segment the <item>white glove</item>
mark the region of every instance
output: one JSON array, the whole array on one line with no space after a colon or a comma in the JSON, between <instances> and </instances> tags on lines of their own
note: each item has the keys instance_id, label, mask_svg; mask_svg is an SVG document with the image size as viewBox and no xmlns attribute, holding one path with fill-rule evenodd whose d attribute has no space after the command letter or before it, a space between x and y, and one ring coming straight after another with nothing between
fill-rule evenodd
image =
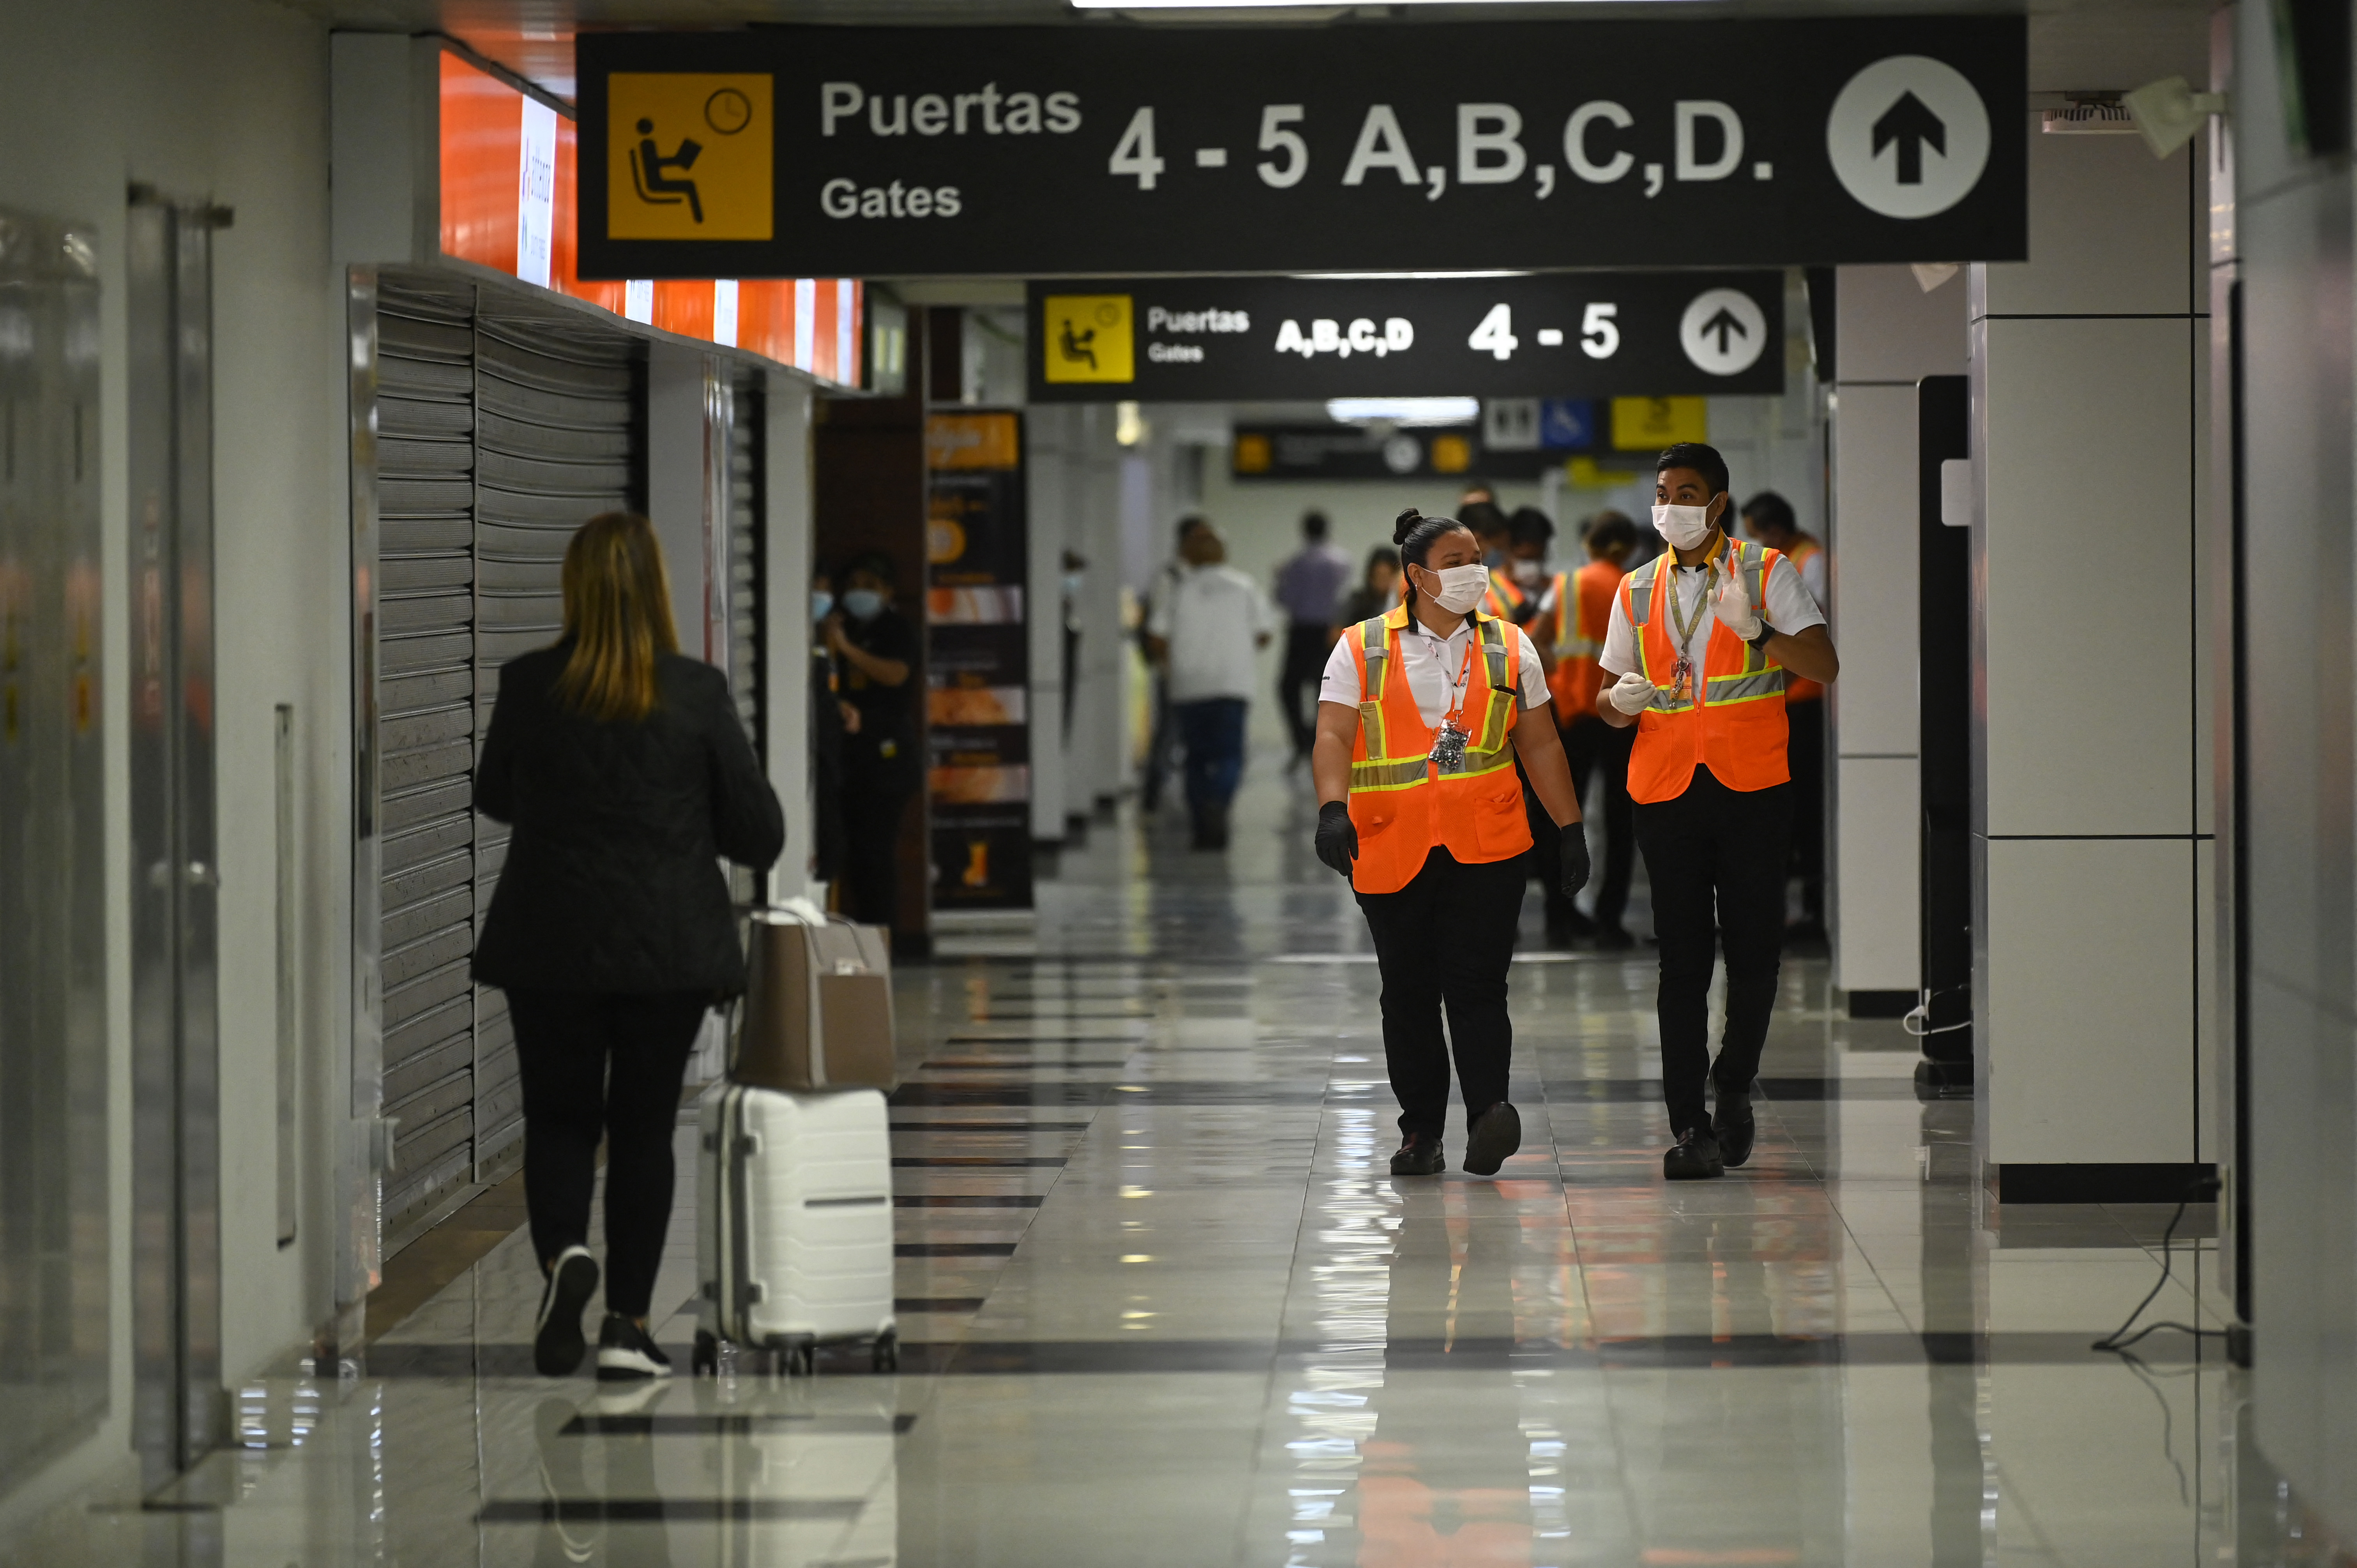
<instances>
[{"instance_id":1,"label":"white glove","mask_svg":"<svg viewBox=\"0 0 2357 1568\"><path fill-rule=\"evenodd\" d=\"M1656 689L1640 671L1631 671L1621 675L1612 686L1606 689L1605 695L1620 712L1632 716L1641 714L1652 703Z\"/></svg>"},{"instance_id":2,"label":"white glove","mask_svg":"<svg viewBox=\"0 0 2357 1568\"><path fill-rule=\"evenodd\" d=\"M1722 569L1723 580L1712 595L1712 608L1717 618L1742 640L1749 642L1760 637L1764 624L1752 602L1740 569Z\"/></svg>"}]
</instances>

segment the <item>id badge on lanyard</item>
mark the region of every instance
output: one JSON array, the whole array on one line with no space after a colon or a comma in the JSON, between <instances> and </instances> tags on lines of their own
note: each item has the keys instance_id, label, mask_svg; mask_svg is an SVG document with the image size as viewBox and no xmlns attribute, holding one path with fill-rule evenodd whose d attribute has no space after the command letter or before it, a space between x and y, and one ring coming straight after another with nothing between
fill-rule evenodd
<instances>
[{"instance_id":1,"label":"id badge on lanyard","mask_svg":"<svg viewBox=\"0 0 2357 1568\"><path fill-rule=\"evenodd\" d=\"M1428 757L1441 775L1459 775L1464 770L1467 746L1471 737L1462 723L1465 697L1469 688L1474 652L1473 639L1469 639L1464 665L1452 694L1456 700L1450 711L1445 715Z\"/></svg>"}]
</instances>

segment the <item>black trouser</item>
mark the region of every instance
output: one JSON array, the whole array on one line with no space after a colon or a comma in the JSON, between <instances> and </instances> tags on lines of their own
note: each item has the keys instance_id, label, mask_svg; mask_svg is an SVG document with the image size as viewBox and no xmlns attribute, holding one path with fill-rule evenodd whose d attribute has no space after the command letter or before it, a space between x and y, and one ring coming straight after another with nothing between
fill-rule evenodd
<instances>
[{"instance_id":1,"label":"black trouser","mask_svg":"<svg viewBox=\"0 0 2357 1568\"><path fill-rule=\"evenodd\" d=\"M895 929L898 905L899 840L910 789L898 773L848 772L841 799L845 838L843 911L859 922L880 926L889 932Z\"/></svg>"},{"instance_id":2,"label":"black trouser","mask_svg":"<svg viewBox=\"0 0 2357 1568\"><path fill-rule=\"evenodd\" d=\"M1616 728L1593 714L1578 717L1562 734L1575 790L1584 800L1591 775L1600 772L1602 779L1602 816L1606 837L1602 871L1594 916L1600 926L1618 927L1624 917L1631 885L1635 846L1634 811L1627 786L1628 767L1636 728Z\"/></svg>"},{"instance_id":3,"label":"black trouser","mask_svg":"<svg viewBox=\"0 0 2357 1568\"><path fill-rule=\"evenodd\" d=\"M1309 753L1315 738L1318 693L1329 648L1329 628L1324 625L1295 622L1289 626L1278 685L1280 705L1297 757Z\"/></svg>"},{"instance_id":4,"label":"black trouser","mask_svg":"<svg viewBox=\"0 0 2357 1568\"><path fill-rule=\"evenodd\" d=\"M525 1118L525 1187L533 1245L544 1268L568 1247L586 1244L600 1135L608 1141L605 1292L608 1312L647 1316L672 1208L675 1174L673 1146L685 1066L711 998L702 992L636 995L510 989L507 996L517 1043Z\"/></svg>"},{"instance_id":5,"label":"black trouser","mask_svg":"<svg viewBox=\"0 0 2357 1568\"><path fill-rule=\"evenodd\" d=\"M1706 1125L1706 1079L1713 1078L1723 1087L1748 1088L1756 1075L1776 996L1782 936L1792 792L1789 784L1747 792L1730 790L1704 768L1697 768L1685 791L1670 800L1635 806L1636 835L1648 868L1661 959L1657 1003L1665 1098L1674 1133ZM1717 1068L1711 1066L1707 1040L1707 1008L1715 950L1723 942L1727 970L1727 1022Z\"/></svg>"},{"instance_id":6,"label":"black trouser","mask_svg":"<svg viewBox=\"0 0 2357 1568\"><path fill-rule=\"evenodd\" d=\"M1822 924L1824 914L1824 810L1825 768L1824 703L1821 698L1785 704L1789 728L1788 755L1792 788L1792 868L1802 880L1802 908L1805 919Z\"/></svg>"},{"instance_id":7,"label":"black trouser","mask_svg":"<svg viewBox=\"0 0 2357 1568\"><path fill-rule=\"evenodd\" d=\"M1447 1116L1451 1047L1469 1118L1506 1098L1512 1037L1507 980L1528 870L1523 855L1477 865L1463 865L1437 846L1415 876L1394 893L1355 895L1367 918L1379 961L1383 1025L1388 1076L1402 1110L1398 1122L1404 1133L1439 1136ZM1446 1043L1441 1024L1444 1005L1448 1018Z\"/></svg>"}]
</instances>

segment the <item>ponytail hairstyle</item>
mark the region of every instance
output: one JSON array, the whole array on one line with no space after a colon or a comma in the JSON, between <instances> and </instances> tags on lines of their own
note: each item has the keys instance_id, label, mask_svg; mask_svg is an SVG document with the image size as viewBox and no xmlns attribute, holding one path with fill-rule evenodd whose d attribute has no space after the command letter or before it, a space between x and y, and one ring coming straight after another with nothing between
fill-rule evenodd
<instances>
[{"instance_id":1,"label":"ponytail hairstyle","mask_svg":"<svg viewBox=\"0 0 2357 1568\"><path fill-rule=\"evenodd\" d=\"M665 564L650 520L641 514L619 511L596 515L576 532L567 547L562 569L564 629L573 650L555 683L555 694L567 707L600 722L643 721L659 703L656 667L659 656L679 652Z\"/></svg>"},{"instance_id":2,"label":"ponytail hairstyle","mask_svg":"<svg viewBox=\"0 0 2357 1568\"><path fill-rule=\"evenodd\" d=\"M1426 517L1412 507L1400 512L1395 519L1394 538L1402 564L1402 577L1405 587L1402 602L1412 609L1415 596L1414 582L1405 573L1405 565L1425 566L1431 547L1447 534L1467 527L1463 522L1448 517Z\"/></svg>"}]
</instances>

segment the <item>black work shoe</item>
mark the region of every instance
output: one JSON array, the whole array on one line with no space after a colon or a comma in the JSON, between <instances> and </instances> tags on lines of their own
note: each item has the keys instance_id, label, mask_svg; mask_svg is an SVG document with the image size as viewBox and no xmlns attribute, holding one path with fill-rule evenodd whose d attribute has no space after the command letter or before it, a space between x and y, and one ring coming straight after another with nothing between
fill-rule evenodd
<instances>
[{"instance_id":1,"label":"black work shoe","mask_svg":"<svg viewBox=\"0 0 2357 1568\"><path fill-rule=\"evenodd\" d=\"M534 1362L537 1372L545 1376L566 1376L578 1368L587 1349L581 1325L581 1316L600 1278L597 1264L586 1247L575 1245L561 1252L547 1277L535 1330Z\"/></svg>"},{"instance_id":2,"label":"black work shoe","mask_svg":"<svg viewBox=\"0 0 2357 1568\"><path fill-rule=\"evenodd\" d=\"M1484 1176L1494 1175L1505 1160L1518 1150L1522 1137L1518 1113L1511 1103L1502 1101L1488 1108L1471 1122L1462 1167L1469 1173Z\"/></svg>"},{"instance_id":3,"label":"black work shoe","mask_svg":"<svg viewBox=\"0 0 2357 1568\"><path fill-rule=\"evenodd\" d=\"M673 1370L668 1358L634 1319L620 1314L608 1313L601 1330L597 1358L597 1378L602 1381L668 1377Z\"/></svg>"},{"instance_id":4,"label":"black work shoe","mask_svg":"<svg viewBox=\"0 0 2357 1568\"><path fill-rule=\"evenodd\" d=\"M1725 1168L1719 1146L1709 1128L1693 1128L1680 1134L1677 1143L1664 1154L1663 1176L1668 1180L1706 1179L1723 1176Z\"/></svg>"},{"instance_id":5,"label":"black work shoe","mask_svg":"<svg viewBox=\"0 0 2357 1568\"><path fill-rule=\"evenodd\" d=\"M1719 1144L1724 1165L1728 1168L1739 1167L1747 1162L1752 1152L1756 1136L1756 1122L1747 1090L1731 1092L1722 1089L1719 1092L1712 1130L1716 1142Z\"/></svg>"},{"instance_id":6,"label":"black work shoe","mask_svg":"<svg viewBox=\"0 0 2357 1568\"><path fill-rule=\"evenodd\" d=\"M1437 1138L1428 1134L1410 1134L1391 1159L1389 1171L1395 1176L1425 1176L1440 1174L1446 1167L1442 1145Z\"/></svg>"}]
</instances>

